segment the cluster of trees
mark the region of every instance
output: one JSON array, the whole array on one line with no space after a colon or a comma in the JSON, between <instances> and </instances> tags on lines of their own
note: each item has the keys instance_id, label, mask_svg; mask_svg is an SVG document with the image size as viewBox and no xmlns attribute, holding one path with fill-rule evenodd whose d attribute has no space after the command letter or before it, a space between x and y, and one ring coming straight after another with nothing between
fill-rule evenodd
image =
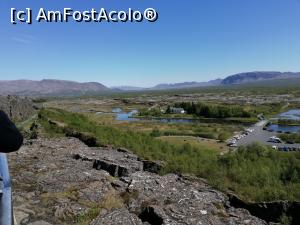
<instances>
[{"instance_id":1,"label":"cluster of trees","mask_svg":"<svg viewBox=\"0 0 300 225\"><path fill-rule=\"evenodd\" d=\"M222 190L232 189L243 199L257 201L284 200L300 200L300 152L281 152L273 150L269 147L258 144L254 144L246 147L240 147L237 151L220 156L218 153L209 149L201 149L192 146L188 143L182 146L175 146L169 143L154 138L160 135L159 130L154 130L151 134L119 129L110 126L97 124L84 115L72 113L60 110L41 110L39 117L39 121L42 125L47 133L54 135L64 135L65 128L61 128L49 123L49 120L56 121L64 123L67 128L78 132L88 133L96 138L98 143L105 145L112 145L116 147L124 147L129 149L141 157L152 160L163 160L166 164L163 173L176 172L192 174L201 177L206 178L210 184Z\"/></svg>"},{"instance_id":2,"label":"cluster of trees","mask_svg":"<svg viewBox=\"0 0 300 225\"><path fill-rule=\"evenodd\" d=\"M159 117L163 115L163 111L162 113L161 110L158 108L154 108L152 109L142 109L140 110L138 115L144 117L150 116L151 117Z\"/></svg>"},{"instance_id":3,"label":"cluster of trees","mask_svg":"<svg viewBox=\"0 0 300 225\"><path fill-rule=\"evenodd\" d=\"M176 102L175 107L179 107L184 109L188 114L192 114L200 117L211 118L231 118L235 117L242 118L249 118L252 116L250 112L246 111L243 107L237 106L233 106L217 105L201 103L185 102L181 102L183 103L177 103Z\"/></svg>"},{"instance_id":4,"label":"cluster of trees","mask_svg":"<svg viewBox=\"0 0 300 225\"><path fill-rule=\"evenodd\" d=\"M224 177L226 177L225 183L225 187L231 187L237 193L247 200L263 201L282 200L300 200L300 153L296 152L286 153L273 150L268 146L264 146L260 144L253 144L248 146L239 148L237 152L226 154L218 159L219 168L224 172Z\"/></svg>"}]
</instances>

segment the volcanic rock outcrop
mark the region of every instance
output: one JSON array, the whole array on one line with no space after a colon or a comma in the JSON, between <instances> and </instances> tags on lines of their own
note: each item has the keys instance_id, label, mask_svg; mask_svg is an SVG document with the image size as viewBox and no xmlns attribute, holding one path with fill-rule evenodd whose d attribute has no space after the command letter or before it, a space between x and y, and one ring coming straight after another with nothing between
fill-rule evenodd
<instances>
[{"instance_id":1,"label":"volcanic rock outcrop","mask_svg":"<svg viewBox=\"0 0 300 225\"><path fill-rule=\"evenodd\" d=\"M34 114L34 106L32 102L29 98L24 98L13 96L0 96L0 110L2 110L6 112L9 117L13 119L18 121L22 121L27 119Z\"/></svg>"},{"instance_id":2,"label":"volcanic rock outcrop","mask_svg":"<svg viewBox=\"0 0 300 225\"><path fill-rule=\"evenodd\" d=\"M228 197L224 194L215 190L200 179L172 174L162 176L147 171L157 171L160 164L146 162L127 150L106 148L90 148L77 139L73 138L62 138L60 139L39 139L27 141L20 151L9 155L10 168L13 184L13 198L16 216L19 224L23 225L30 224L71 224L112 225L192 225L209 224L213 225L232 224L266 225L266 222L251 215L247 210L235 208L230 205Z\"/></svg>"}]
</instances>

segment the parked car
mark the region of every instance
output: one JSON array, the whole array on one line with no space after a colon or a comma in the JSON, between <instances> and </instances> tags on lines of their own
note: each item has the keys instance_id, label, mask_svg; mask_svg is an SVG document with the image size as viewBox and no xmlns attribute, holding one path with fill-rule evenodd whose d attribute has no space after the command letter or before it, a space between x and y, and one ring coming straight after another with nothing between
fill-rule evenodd
<instances>
[{"instance_id":1,"label":"parked car","mask_svg":"<svg viewBox=\"0 0 300 225\"><path fill-rule=\"evenodd\" d=\"M229 147L238 147L237 144L230 144Z\"/></svg>"},{"instance_id":2,"label":"parked car","mask_svg":"<svg viewBox=\"0 0 300 225\"><path fill-rule=\"evenodd\" d=\"M245 135L245 136L249 134L249 132L245 131L241 134L244 135Z\"/></svg>"},{"instance_id":3,"label":"parked car","mask_svg":"<svg viewBox=\"0 0 300 225\"><path fill-rule=\"evenodd\" d=\"M235 144L236 144L236 140L234 139L232 139L228 141L227 145L229 146Z\"/></svg>"},{"instance_id":4,"label":"parked car","mask_svg":"<svg viewBox=\"0 0 300 225\"><path fill-rule=\"evenodd\" d=\"M237 140L240 140L241 138L241 136L239 135L235 135L233 138Z\"/></svg>"},{"instance_id":5,"label":"parked car","mask_svg":"<svg viewBox=\"0 0 300 225\"><path fill-rule=\"evenodd\" d=\"M255 130L249 128L244 130L247 132L251 133Z\"/></svg>"},{"instance_id":6,"label":"parked car","mask_svg":"<svg viewBox=\"0 0 300 225\"><path fill-rule=\"evenodd\" d=\"M285 148L284 146L283 151L288 152L289 150L286 146Z\"/></svg>"},{"instance_id":7,"label":"parked car","mask_svg":"<svg viewBox=\"0 0 300 225\"><path fill-rule=\"evenodd\" d=\"M282 143L282 140L279 138L275 136L273 136L269 138L268 142L277 143Z\"/></svg>"}]
</instances>

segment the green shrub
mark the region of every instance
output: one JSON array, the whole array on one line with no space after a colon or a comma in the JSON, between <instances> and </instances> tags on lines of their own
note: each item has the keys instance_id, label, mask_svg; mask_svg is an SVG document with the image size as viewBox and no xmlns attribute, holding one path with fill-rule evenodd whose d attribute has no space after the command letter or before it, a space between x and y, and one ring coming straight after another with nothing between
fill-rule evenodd
<instances>
[{"instance_id":1,"label":"green shrub","mask_svg":"<svg viewBox=\"0 0 300 225\"><path fill-rule=\"evenodd\" d=\"M151 133L149 134L153 137L157 137L161 136L161 131L160 133L159 129L153 129Z\"/></svg>"},{"instance_id":2,"label":"green shrub","mask_svg":"<svg viewBox=\"0 0 300 225\"><path fill-rule=\"evenodd\" d=\"M218 138L221 142L225 142L230 136L230 134L228 133L223 132L219 134L218 137Z\"/></svg>"},{"instance_id":3,"label":"green shrub","mask_svg":"<svg viewBox=\"0 0 300 225\"><path fill-rule=\"evenodd\" d=\"M300 143L300 133L296 133L294 134L280 134L279 136L283 141L288 142Z\"/></svg>"}]
</instances>

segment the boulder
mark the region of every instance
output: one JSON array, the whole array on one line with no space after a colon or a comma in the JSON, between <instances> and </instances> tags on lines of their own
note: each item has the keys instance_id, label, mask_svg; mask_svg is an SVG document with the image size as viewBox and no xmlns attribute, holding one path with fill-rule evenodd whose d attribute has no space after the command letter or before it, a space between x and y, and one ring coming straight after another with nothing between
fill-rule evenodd
<instances>
[{"instance_id":1,"label":"boulder","mask_svg":"<svg viewBox=\"0 0 300 225\"><path fill-rule=\"evenodd\" d=\"M149 172L158 174L162 169L164 166L163 162L154 161L146 160L142 160L143 164L143 170Z\"/></svg>"}]
</instances>

